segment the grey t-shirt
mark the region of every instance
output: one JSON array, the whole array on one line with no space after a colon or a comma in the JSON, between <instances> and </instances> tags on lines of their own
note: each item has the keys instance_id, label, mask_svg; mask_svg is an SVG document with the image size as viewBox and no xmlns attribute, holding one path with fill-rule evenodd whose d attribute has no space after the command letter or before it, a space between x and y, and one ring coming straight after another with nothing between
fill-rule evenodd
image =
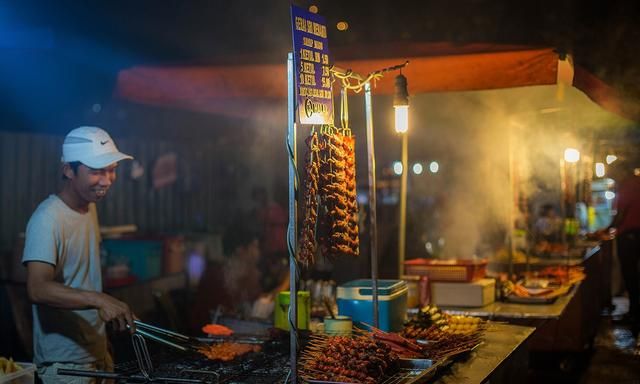
<instances>
[{"instance_id":1,"label":"grey t-shirt","mask_svg":"<svg viewBox=\"0 0 640 384\"><path fill-rule=\"evenodd\" d=\"M102 284L100 258L100 235L95 204L90 204L88 213L83 214L71 209L57 195L51 195L39 205L31 217L27 226L25 247L22 262L38 261L48 263L55 267L55 280L69 287L93 291L102 291ZM95 309L77 310L60 309L45 305L32 305L34 321L34 360L37 365L65 362L86 363L102 360L106 353L106 342L105 325Z\"/></svg>"}]
</instances>

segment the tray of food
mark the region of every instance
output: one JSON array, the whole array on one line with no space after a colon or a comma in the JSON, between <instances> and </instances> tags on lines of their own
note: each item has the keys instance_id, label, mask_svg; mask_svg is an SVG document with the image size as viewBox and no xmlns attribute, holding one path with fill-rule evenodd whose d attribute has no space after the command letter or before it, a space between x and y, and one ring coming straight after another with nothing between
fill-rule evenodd
<instances>
[{"instance_id":1,"label":"tray of food","mask_svg":"<svg viewBox=\"0 0 640 384\"><path fill-rule=\"evenodd\" d=\"M427 276L431 281L471 282L485 277L488 261L485 259L480 260L470 259L451 259L447 260L419 258L411 260L405 262L405 271L407 275Z\"/></svg>"},{"instance_id":2,"label":"tray of food","mask_svg":"<svg viewBox=\"0 0 640 384\"><path fill-rule=\"evenodd\" d=\"M555 297L551 297L529 296L519 296L514 294L510 294L504 298L506 302L521 304L552 304L557 300L557 296Z\"/></svg>"},{"instance_id":3,"label":"tray of food","mask_svg":"<svg viewBox=\"0 0 640 384\"><path fill-rule=\"evenodd\" d=\"M433 377L442 365L434 365L432 361L428 359L399 359L397 366L393 374L389 374L381 377L376 383L383 384L411 384L424 383ZM345 381L341 382L311 379L305 381L314 384L339 384L354 383L351 381Z\"/></svg>"},{"instance_id":4,"label":"tray of food","mask_svg":"<svg viewBox=\"0 0 640 384\"><path fill-rule=\"evenodd\" d=\"M511 303L530 304L551 304L555 302L557 298L568 293L572 286L572 284L565 284L559 285L556 283L544 285L541 285L535 282L547 280L542 279L531 280L514 283L508 282L506 289L507 294L504 296L504 300Z\"/></svg>"},{"instance_id":5,"label":"tray of food","mask_svg":"<svg viewBox=\"0 0 640 384\"><path fill-rule=\"evenodd\" d=\"M399 368L399 356L386 345L363 333L355 334L351 337L343 336L312 335L310 341L301 354L299 376L307 382L314 383L352 383L379 384L387 377L392 376Z\"/></svg>"},{"instance_id":6,"label":"tray of food","mask_svg":"<svg viewBox=\"0 0 640 384\"><path fill-rule=\"evenodd\" d=\"M437 362L451 359L471 351L478 347L482 342L487 325L486 321L476 317L451 315L444 313L437 307L433 305L429 305L422 308L407 321L399 335L420 345L423 356Z\"/></svg>"}]
</instances>

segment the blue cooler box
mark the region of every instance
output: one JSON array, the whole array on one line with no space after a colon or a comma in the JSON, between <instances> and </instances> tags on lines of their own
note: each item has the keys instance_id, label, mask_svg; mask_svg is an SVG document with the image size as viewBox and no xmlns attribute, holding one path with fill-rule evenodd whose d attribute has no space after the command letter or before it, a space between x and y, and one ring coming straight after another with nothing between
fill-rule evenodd
<instances>
[{"instance_id":1,"label":"blue cooler box","mask_svg":"<svg viewBox=\"0 0 640 384\"><path fill-rule=\"evenodd\" d=\"M368 279L361 279L348 282L337 287L337 300L339 315L352 316L353 324L362 328L367 328L362 323L373 325L373 310L372 287L372 280ZM405 281L401 280L378 280L378 314L379 328L384 331L398 331L402 329L405 320L407 308L407 295L408 289Z\"/></svg>"}]
</instances>

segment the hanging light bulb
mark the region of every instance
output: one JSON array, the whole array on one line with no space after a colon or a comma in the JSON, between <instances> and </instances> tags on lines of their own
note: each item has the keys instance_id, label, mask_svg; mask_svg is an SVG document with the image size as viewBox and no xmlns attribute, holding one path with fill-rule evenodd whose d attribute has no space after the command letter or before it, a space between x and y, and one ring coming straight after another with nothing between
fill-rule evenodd
<instances>
[{"instance_id":1,"label":"hanging light bulb","mask_svg":"<svg viewBox=\"0 0 640 384\"><path fill-rule=\"evenodd\" d=\"M395 79L394 110L395 108L395 130L399 133L406 133L408 130L408 117L409 97L407 87L407 80L405 76L400 73Z\"/></svg>"},{"instance_id":2,"label":"hanging light bulb","mask_svg":"<svg viewBox=\"0 0 640 384\"><path fill-rule=\"evenodd\" d=\"M575 163L579 161L580 159L580 153L577 149L573 148L566 148L564 152L564 160L569 163Z\"/></svg>"}]
</instances>

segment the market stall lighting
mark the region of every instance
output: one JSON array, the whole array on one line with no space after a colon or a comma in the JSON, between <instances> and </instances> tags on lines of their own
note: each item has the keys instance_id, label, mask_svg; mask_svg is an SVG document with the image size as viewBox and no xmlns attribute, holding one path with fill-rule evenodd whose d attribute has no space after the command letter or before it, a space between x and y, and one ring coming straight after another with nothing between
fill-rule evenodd
<instances>
[{"instance_id":1,"label":"market stall lighting","mask_svg":"<svg viewBox=\"0 0 640 384\"><path fill-rule=\"evenodd\" d=\"M401 175L403 172L403 166L401 162L399 161L395 161L393 164L393 170L396 175Z\"/></svg>"},{"instance_id":2,"label":"market stall lighting","mask_svg":"<svg viewBox=\"0 0 640 384\"><path fill-rule=\"evenodd\" d=\"M406 251L406 218L407 196L407 188L409 168L408 157L408 112L409 102L406 77L400 72L395 79L395 90L393 103L395 111L395 130L402 135L401 170L400 189L398 237L398 272L400 279L404 274L404 263Z\"/></svg>"},{"instance_id":3,"label":"market stall lighting","mask_svg":"<svg viewBox=\"0 0 640 384\"><path fill-rule=\"evenodd\" d=\"M604 163L597 162L599 163L595 163L595 175L598 177L603 177L605 174L605 167Z\"/></svg>"},{"instance_id":4,"label":"market stall lighting","mask_svg":"<svg viewBox=\"0 0 640 384\"><path fill-rule=\"evenodd\" d=\"M438 172L439 170L439 166L438 162L434 161L433 161L429 164L429 168L430 172L434 173L434 174Z\"/></svg>"},{"instance_id":5,"label":"market stall lighting","mask_svg":"<svg viewBox=\"0 0 640 384\"><path fill-rule=\"evenodd\" d=\"M605 198L608 200L613 200L615 197L615 193L612 191L606 191L605 194Z\"/></svg>"},{"instance_id":6,"label":"market stall lighting","mask_svg":"<svg viewBox=\"0 0 640 384\"><path fill-rule=\"evenodd\" d=\"M617 156L613 155L607 155L605 159L607 164L610 164L617 160Z\"/></svg>"},{"instance_id":7,"label":"market stall lighting","mask_svg":"<svg viewBox=\"0 0 640 384\"><path fill-rule=\"evenodd\" d=\"M408 129L408 106L395 106L395 129L397 133L406 133Z\"/></svg>"},{"instance_id":8,"label":"market stall lighting","mask_svg":"<svg viewBox=\"0 0 640 384\"><path fill-rule=\"evenodd\" d=\"M564 160L569 163L575 163L579 161L580 159L580 153L577 149L573 148L566 148L564 152Z\"/></svg>"},{"instance_id":9,"label":"market stall lighting","mask_svg":"<svg viewBox=\"0 0 640 384\"><path fill-rule=\"evenodd\" d=\"M422 174L423 170L423 168L422 164L418 163L415 163L412 168L414 173L414 174L418 175Z\"/></svg>"},{"instance_id":10,"label":"market stall lighting","mask_svg":"<svg viewBox=\"0 0 640 384\"><path fill-rule=\"evenodd\" d=\"M395 79L394 107L395 111L395 130L399 133L406 133L408 130L408 111L409 103L406 77L400 73Z\"/></svg>"}]
</instances>

